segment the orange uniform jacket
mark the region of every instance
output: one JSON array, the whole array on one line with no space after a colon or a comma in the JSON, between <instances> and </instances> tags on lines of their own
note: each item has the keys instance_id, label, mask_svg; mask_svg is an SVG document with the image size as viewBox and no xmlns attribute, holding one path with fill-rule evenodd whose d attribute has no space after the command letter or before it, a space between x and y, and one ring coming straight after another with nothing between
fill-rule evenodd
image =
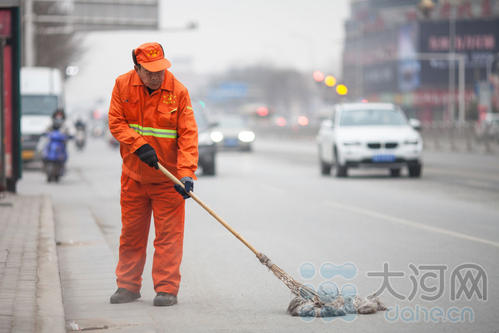
<instances>
[{"instance_id":1,"label":"orange uniform jacket","mask_svg":"<svg viewBox=\"0 0 499 333\"><path fill-rule=\"evenodd\" d=\"M136 72L133 70L118 77L113 90L109 113L109 127L112 134L120 143L120 150L123 161L123 173L141 183L158 183L170 181L159 171L142 162L134 152L143 145L148 143L155 149L160 163L179 178L188 176L195 179L194 173L197 168L198 152L197 126L187 89L167 70L161 87L150 95Z\"/></svg>"}]
</instances>

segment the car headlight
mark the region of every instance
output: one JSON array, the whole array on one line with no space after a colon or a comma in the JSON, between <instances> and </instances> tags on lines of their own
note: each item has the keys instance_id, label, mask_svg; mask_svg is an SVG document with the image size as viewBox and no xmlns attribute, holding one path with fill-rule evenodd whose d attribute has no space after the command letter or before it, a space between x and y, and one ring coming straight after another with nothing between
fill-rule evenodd
<instances>
[{"instance_id":1,"label":"car headlight","mask_svg":"<svg viewBox=\"0 0 499 333\"><path fill-rule=\"evenodd\" d=\"M224 137L223 133L219 131L212 131L210 135L211 139L215 142L217 143L222 141Z\"/></svg>"},{"instance_id":2,"label":"car headlight","mask_svg":"<svg viewBox=\"0 0 499 333\"><path fill-rule=\"evenodd\" d=\"M210 134L206 132L199 134L198 141L199 145L204 145L204 146L208 145L212 145L213 144L213 140L210 138Z\"/></svg>"},{"instance_id":3,"label":"car headlight","mask_svg":"<svg viewBox=\"0 0 499 333\"><path fill-rule=\"evenodd\" d=\"M357 141L346 141L342 143L344 144L342 145L351 147L354 146L360 146L361 144L361 142Z\"/></svg>"},{"instance_id":4,"label":"car headlight","mask_svg":"<svg viewBox=\"0 0 499 333\"><path fill-rule=\"evenodd\" d=\"M419 144L419 140L417 139L406 139L404 142L405 145L415 145Z\"/></svg>"},{"instance_id":5,"label":"car headlight","mask_svg":"<svg viewBox=\"0 0 499 333\"><path fill-rule=\"evenodd\" d=\"M254 132L250 131L241 131L238 135L238 139L241 141L246 143L253 142L255 138L255 136Z\"/></svg>"}]
</instances>

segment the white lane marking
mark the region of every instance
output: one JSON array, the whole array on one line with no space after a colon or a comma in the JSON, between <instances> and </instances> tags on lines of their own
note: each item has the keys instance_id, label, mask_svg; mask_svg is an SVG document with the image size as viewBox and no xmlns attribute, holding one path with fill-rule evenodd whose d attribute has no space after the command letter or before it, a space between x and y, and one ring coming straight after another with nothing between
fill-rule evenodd
<instances>
[{"instance_id":1,"label":"white lane marking","mask_svg":"<svg viewBox=\"0 0 499 333\"><path fill-rule=\"evenodd\" d=\"M384 214L374 211L362 208L352 206L340 203L329 201L324 201L324 204L353 212L399 224L409 226L415 228L432 232L442 234L453 237L467 240L481 243L499 248L499 243L489 240L473 236L468 235L463 233L453 231L442 228L430 226L422 223L417 222Z\"/></svg>"}]
</instances>

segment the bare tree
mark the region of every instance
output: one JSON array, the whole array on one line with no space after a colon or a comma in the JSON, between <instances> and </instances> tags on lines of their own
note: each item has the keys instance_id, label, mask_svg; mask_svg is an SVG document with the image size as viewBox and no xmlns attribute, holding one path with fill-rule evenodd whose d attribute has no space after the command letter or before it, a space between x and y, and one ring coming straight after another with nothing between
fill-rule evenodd
<instances>
[{"instance_id":1,"label":"bare tree","mask_svg":"<svg viewBox=\"0 0 499 333\"><path fill-rule=\"evenodd\" d=\"M80 39L73 34L56 34L52 35L38 35L36 39L36 47L37 51L36 64L39 66L45 66L58 68L64 72L65 68L76 60L77 60L82 51Z\"/></svg>"},{"instance_id":2,"label":"bare tree","mask_svg":"<svg viewBox=\"0 0 499 333\"><path fill-rule=\"evenodd\" d=\"M66 7L67 3L54 1L39 1L33 0L33 12L35 36L34 44L36 57L35 58L35 66L45 66L58 68L64 72L64 69L78 58L82 51L82 43L64 17L71 14L71 8ZM59 18L50 22L37 20L38 17L48 17ZM24 19L23 24L27 24ZM24 10L27 7L23 6Z\"/></svg>"}]
</instances>

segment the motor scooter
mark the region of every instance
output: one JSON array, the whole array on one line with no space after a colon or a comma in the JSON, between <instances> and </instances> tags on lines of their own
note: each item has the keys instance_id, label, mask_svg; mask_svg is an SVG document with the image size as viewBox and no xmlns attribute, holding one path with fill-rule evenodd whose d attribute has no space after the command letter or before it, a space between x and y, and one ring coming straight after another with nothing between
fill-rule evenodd
<instances>
[{"instance_id":1,"label":"motor scooter","mask_svg":"<svg viewBox=\"0 0 499 333\"><path fill-rule=\"evenodd\" d=\"M85 123L82 119L78 118L74 125L76 131L75 132L75 138L74 136L75 141L75 145L78 151L82 151L85 147L87 134L86 133L86 125Z\"/></svg>"},{"instance_id":2,"label":"motor scooter","mask_svg":"<svg viewBox=\"0 0 499 333\"><path fill-rule=\"evenodd\" d=\"M82 151L84 148L86 141L86 134L84 129L78 128L76 129L75 138L75 145L77 149L77 150Z\"/></svg>"},{"instance_id":3,"label":"motor scooter","mask_svg":"<svg viewBox=\"0 0 499 333\"><path fill-rule=\"evenodd\" d=\"M68 157L66 147L66 143L71 137L62 132L58 129L53 129L45 134L47 138L45 147L43 149L42 153L42 157L44 168L45 173L47 177L47 182L58 182L65 171L65 164Z\"/></svg>"}]
</instances>

